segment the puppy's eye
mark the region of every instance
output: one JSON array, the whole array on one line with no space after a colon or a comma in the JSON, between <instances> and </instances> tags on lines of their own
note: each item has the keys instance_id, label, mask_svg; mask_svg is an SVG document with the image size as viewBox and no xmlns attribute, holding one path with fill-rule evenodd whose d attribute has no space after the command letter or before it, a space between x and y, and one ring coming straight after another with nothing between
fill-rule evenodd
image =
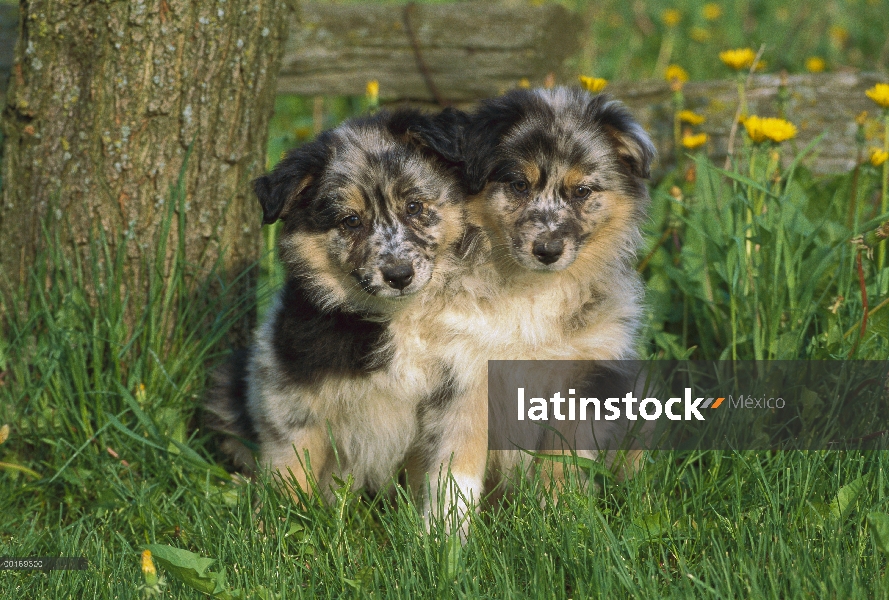
<instances>
[{"instance_id":1,"label":"puppy's eye","mask_svg":"<svg viewBox=\"0 0 889 600\"><path fill-rule=\"evenodd\" d=\"M409 202L406 206L406 213L411 216L417 216L422 212L423 208L423 204L420 202Z\"/></svg>"},{"instance_id":2,"label":"puppy's eye","mask_svg":"<svg viewBox=\"0 0 889 600\"><path fill-rule=\"evenodd\" d=\"M527 192L529 188L528 182L521 180L516 180L511 183L511 187L516 193L523 194Z\"/></svg>"},{"instance_id":3,"label":"puppy's eye","mask_svg":"<svg viewBox=\"0 0 889 600\"><path fill-rule=\"evenodd\" d=\"M578 186L574 191L574 199L584 199L588 197L592 192L592 188L589 186Z\"/></svg>"},{"instance_id":4,"label":"puppy's eye","mask_svg":"<svg viewBox=\"0 0 889 600\"><path fill-rule=\"evenodd\" d=\"M346 227L350 228L355 229L361 226L362 222L360 218L356 215L349 215L342 220L342 222Z\"/></svg>"}]
</instances>

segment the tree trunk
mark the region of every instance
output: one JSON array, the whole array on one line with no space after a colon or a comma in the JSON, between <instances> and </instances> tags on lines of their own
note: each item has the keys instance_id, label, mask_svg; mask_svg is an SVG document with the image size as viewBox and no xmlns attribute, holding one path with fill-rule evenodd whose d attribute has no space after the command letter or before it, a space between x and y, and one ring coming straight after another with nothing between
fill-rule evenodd
<instances>
[{"instance_id":1,"label":"tree trunk","mask_svg":"<svg viewBox=\"0 0 889 600\"><path fill-rule=\"evenodd\" d=\"M4 140L0 210L0 270L13 285L24 282L42 238L43 221L72 249L85 246L99 225L113 245L126 244L128 274L137 276L142 259L154 257L156 233L181 172L188 225L184 234L187 259L199 269L210 267L220 255L229 275L257 259L260 246L260 214L248 182L264 169L268 121L273 107L276 80L289 20L288 0L223 0L203 2L184 0L34 0L21 3L20 30L2 124ZM174 218L172 240L178 235Z\"/></svg>"}]
</instances>

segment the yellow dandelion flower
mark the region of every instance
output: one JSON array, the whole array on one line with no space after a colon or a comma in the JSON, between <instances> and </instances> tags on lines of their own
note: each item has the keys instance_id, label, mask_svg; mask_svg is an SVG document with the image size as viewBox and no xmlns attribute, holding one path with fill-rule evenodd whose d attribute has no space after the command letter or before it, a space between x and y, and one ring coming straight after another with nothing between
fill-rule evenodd
<instances>
[{"instance_id":1,"label":"yellow dandelion flower","mask_svg":"<svg viewBox=\"0 0 889 600\"><path fill-rule=\"evenodd\" d=\"M369 80L366 85L366 95L368 99L372 102L377 102L379 95L379 82L376 80Z\"/></svg>"},{"instance_id":2,"label":"yellow dandelion flower","mask_svg":"<svg viewBox=\"0 0 889 600\"><path fill-rule=\"evenodd\" d=\"M866 95L883 108L889 108L889 84L883 83L878 83L872 88L865 91Z\"/></svg>"},{"instance_id":3,"label":"yellow dandelion flower","mask_svg":"<svg viewBox=\"0 0 889 600\"><path fill-rule=\"evenodd\" d=\"M697 134L685 134L682 138L682 145L688 149L696 149L704 145L708 140L708 135L705 133L701 133Z\"/></svg>"},{"instance_id":4,"label":"yellow dandelion flower","mask_svg":"<svg viewBox=\"0 0 889 600\"><path fill-rule=\"evenodd\" d=\"M766 138L762 127L761 118L756 116L751 116L744 119L742 122L749 137L755 143L765 142Z\"/></svg>"},{"instance_id":5,"label":"yellow dandelion flower","mask_svg":"<svg viewBox=\"0 0 889 600\"><path fill-rule=\"evenodd\" d=\"M756 116L750 116L742 122L751 140L755 143L761 143L767 140L778 143L791 139L796 136L797 130L793 124L785 120L777 118L764 118Z\"/></svg>"},{"instance_id":6,"label":"yellow dandelion flower","mask_svg":"<svg viewBox=\"0 0 889 600\"><path fill-rule=\"evenodd\" d=\"M868 112L867 111L863 111L857 115L855 119L857 125L862 126L864 126L867 120L868 116Z\"/></svg>"},{"instance_id":7,"label":"yellow dandelion flower","mask_svg":"<svg viewBox=\"0 0 889 600\"><path fill-rule=\"evenodd\" d=\"M750 48L744 48L740 49L733 49L720 52L719 57L722 62L731 68L736 70L749 69L753 63L756 57L756 53Z\"/></svg>"},{"instance_id":8,"label":"yellow dandelion flower","mask_svg":"<svg viewBox=\"0 0 889 600\"><path fill-rule=\"evenodd\" d=\"M709 30L702 27L696 26L691 28L689 35L693 41L700 43L704 43L710 40L712 36Z\"/></svg>"},{"instance_id":9,"label":"yellow dandelion flower","mask_svg":"<svg viewBox=\"0 0 889 600\"><path fill-rule=\"evenodd\" d=\"M665 79L668 81L678 81L683 83L689 80L689 75L683 67L675 64L670 64L665 71Z\"/></svg>"},{"instance_id":10,"label":"yellow dandelion flower","mask_svg":"<svg viewBox=\"0 0 889 600\"><path fill-rule=\"evenodd\" d=\"M681 12L676 9L668 9L663 11L662 15L661 15L663 23L668 27L675 27L680 23L681 19Z\"/></svg>"},{"instance_id":11,"label":"yellow dandelion flower","mask_svg":"<svg viewBox=\"0 0 889 600\"><path fill-rule=\"evenodd\" d=\"M774 142L779 143L786 141L795 137L797 133L797 129L795 125L783 119L766 119L764 124L766 136Z\"/></svg>"},{"instance_id":12,"label":"yellow dandelion flower","mask_svg":"<svg viewBox=\"0 0 889 600\"><path fill-rule=\"evenodd\" d=\"M709 21L713 21L719 19L722 15L722 9L720 5L714 2L710 2L712 3L707 3L703 6L702 13L705 19Z\"/></svg>"},{"instance_id":13,"label":"yellow dandelion flower","mask_svg":"<svg viewBox=\"0 0 889 600\"><path fill-rule=\"evenodd\" d=\"M870 148L870 162L875 166L880 166L888 160L889 160L889 153L877 147Z\"/></svg>"},{"instance_id":14,"label":"yellow dandelion flower","mask_svg":"<svg viewBox=\"0 0 889 600\"><path fill-rule=\"evenodd\" d=\"M688 123L692 125L699 125L706 121L706 117L698 114L690 110L683 110L677 113L677 118L682 122Z\"/></svg>"},{"instance_id":15,"label":"yellow dandelion flower","mask_svg":"<svg viewBox=\"0 0 889 600\"><path fill-rule=\"evenodd\" d=\"M806 59L805 63L805 67L807 71L814 73L818 73L823 72L826 68L826 63L823 58L816 56L811 56Z\"/></svg>"},{"instance_id":16,"label":"yellow dandelion flower","mask_svg":"<svg viewBox=\"0 0 889 600\"><path fill-rule=\"evenodd\" d=\"M608 83L607 79L583 76L578 76L582 87L588 91L595 93L601 92L605 88Z\"/></svg>"},{"instance_id":17,"label":"yellow dandelion flower","mask_svg":"<svg viewBox=\"0 0 889 600\"><path fill-rule=\"evenodd\" d=\"M151 586L156 584L158 580L157 573L154 563L153 563L151 551L146 549L141 553L141 569L144 578L147 585Z\"/></svg>"},{"instance_id":18,"label":"yellow dandelion flower","mask_svg":"<svg viewBox=\"0 0 889 600\"><path fill-rule=\"evenodd\" d=\"M518 83L517 86L522 89L530 89L531 85L529 80L526 78L521 78Z\"/></svg>"}]
</instances>

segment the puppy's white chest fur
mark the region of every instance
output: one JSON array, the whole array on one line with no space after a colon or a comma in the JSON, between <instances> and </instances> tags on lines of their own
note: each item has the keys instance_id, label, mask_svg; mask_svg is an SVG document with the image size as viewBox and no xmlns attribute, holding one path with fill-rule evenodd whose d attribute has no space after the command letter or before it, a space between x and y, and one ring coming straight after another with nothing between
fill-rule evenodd
<instances>
[{"instance_id":1,"label":"puppy's white chest fur","mask_svg":"<svg viewBox=\"0 0 889 600\"><path fill-rule=\"evenodd\" d=\"M494 288L492 293L482 295L464 291L444 307L437 319L442 328L451 332L448 355L460 362L475 361L476 368L490 360L599 360L629 358L640 312L639 301L641 287L634 273L628 273L616 290L611 276L611 288L606 288L594 279L580 281L566 274L548 274L526 277Z\"/></svg>"}]
</instances>

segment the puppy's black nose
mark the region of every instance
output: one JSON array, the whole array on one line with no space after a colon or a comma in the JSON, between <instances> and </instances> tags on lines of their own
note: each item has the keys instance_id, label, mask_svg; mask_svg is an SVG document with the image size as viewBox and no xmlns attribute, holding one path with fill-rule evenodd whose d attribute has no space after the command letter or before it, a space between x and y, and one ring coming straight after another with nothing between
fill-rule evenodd
<instances>
[{"instance_id":1,"label":"puppy's black nose","mask_svg":"<svg viewBox=\"0 0 889 600\"><path fill-rule=\"evenodd\" d=\"M560 240L551 240L546 242L538 241L534 242L532 249L533 253L538 260L544 264L548 265L558 261L562 254L564 249L564 243Z\"/></svg>"},{"instance_id":2,"label":"puppy's black nose","mask_svg":"<svg viewBox=\"0 0 889 600\"><path fill-rule=\"evenodd\" d=\"M413 267L408 263L381 268L381 272L386 283L391 287L398 290L403 290L411 283L414 273Z\"/></svg>"}]
</instances>

